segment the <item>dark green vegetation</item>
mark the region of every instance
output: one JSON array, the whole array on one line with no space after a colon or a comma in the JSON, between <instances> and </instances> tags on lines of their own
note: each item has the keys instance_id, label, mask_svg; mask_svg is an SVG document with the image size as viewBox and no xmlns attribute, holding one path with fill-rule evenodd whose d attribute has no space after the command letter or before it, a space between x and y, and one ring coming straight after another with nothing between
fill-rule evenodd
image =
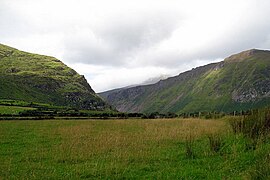
<instances>
[{"instance_id":1,"label":"dark green vegetation","mask_svg":"<svg viewBox=\"0 0 270 180\"><path fill-rule=\"evenodd\" d=\"M159 82L153 85L141 86L103 93L99 94L109 103L115 107L120 111L125 112L141 112L145 113L156 112L164 113L169 112L179 113L208 112L214 111L221 112L228 112L245 110L264 107L270 104L270 51L250 50L232 56L227 58L223 61L196 68Z\"/></svg>"},{"instance_id":2,"label":"dark green vegetation","mask_svg":"<svg viewBox=\"0 0 270 180\"><path fill-rule=\"evenodd\" d=\"M125 119L132 118L151 119L170 118L174 118L178 117L183 118L195 118L212 119L216 119L224 117L226 115L248 115L252 111L245 111L229 113L225 114L225 113L210 112L192 113L187 113L177 114L169 112L167 113L160 113L156 112L150 113L126 113L118 112L112 109L108 109L100 111L94 110L85 110L63 106L55 106L47 104L37 103L29 103L24 101L10 100L0 100L0 120L5 120L28 119L75 119L73 118L80 119L98 118L105 119L111 119L120 118Z\"/></svg>"},{"instance_id":3,"label":"dark green vegetation","mask_svg":"<svg viewBox=\"0 0 270 180\"><path fill-rule=\"evenodd\" d=\"M46 121L0 121L0 179L39 179L43 177L47 179L75 179L79 178L98 179L132 179L136 178L161 179L270 179L270 155L269 127L270 118L269 111L254 111L253 115L242 117L227 117L217 120L185 119L128 120L86 121L77 120L63 121L50 120Z\"/></svg>"},{"instance_id":4,"label":"dark green vegetation","mask_svg":"<svg viewBox=\"0 0 270 180\"><path fill-rule=\"evenodd\" d=\"M63 106L54 106L49 104L37 103L13 100L0 100L0 120L5 120L28 119L54 119L58 118L65 119L74 118L78 119L95 118L100 118L104 119L109 118L126 118L128 117L126 113L121 113L110 109L96 110L87 110L74 108ZM134 115L133 116L130 117L134 117Z\"/></svg>"},{"instance_id":5,"label":"dark green vegetation","mask_svg":"<svg viewBox=\"0 0 270 180\"><path fill-rule=\"evenodd\" d=\"M80 109L101 110L108 108L104 101L99 98L92 89L84 77L80 75L72 69L68 67L59 60L52 57L28 53L0 44L0 100L14 100L28 102L49 104L55 106L66 106Z\"/></svg>"}]
</instances>

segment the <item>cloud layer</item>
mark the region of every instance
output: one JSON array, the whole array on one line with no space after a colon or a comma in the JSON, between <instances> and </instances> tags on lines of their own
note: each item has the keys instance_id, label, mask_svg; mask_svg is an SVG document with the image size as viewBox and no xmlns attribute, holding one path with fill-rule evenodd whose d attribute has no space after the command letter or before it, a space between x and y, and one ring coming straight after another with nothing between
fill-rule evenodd
<instances>
[{"instance_id":1,"label":"cloud layer","mask_svg":"<svg viewBox=\"0 0 270 180\"><path fill-rule=\"evenodd\" d=\"M207 0L203 1L195 0L139 0L135 1L117 0L113 1L99 0L88 1L84 0L72 0L68 1L60 0L1 0L0 5L0 42L23 50L57 57L82 74L85 74L94 90L101 91L141 82L148 78L165 74L175 75L196 66L220 60L231 54L253 48L270 49L270 2L266 0L227 0L221 1Z\"/></svg>"}]
</instances>

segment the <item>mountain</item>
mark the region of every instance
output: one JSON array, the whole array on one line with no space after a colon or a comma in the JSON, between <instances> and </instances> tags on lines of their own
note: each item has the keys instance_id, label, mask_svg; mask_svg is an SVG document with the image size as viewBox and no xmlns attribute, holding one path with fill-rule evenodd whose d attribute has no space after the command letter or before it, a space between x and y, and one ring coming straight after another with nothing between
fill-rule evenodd
<instances>
[{"instance_id":1,"label":"mountain","mask_svg":"<svg viewBox=\"0 0 270 180\"><path fill-rule=\"evenodd\" d=\"M44 103L59 106L67 106L81 109L102 110L108 105L98 96L95 93L87 82L85 78L72 69L67 66L59 60L53 57L34 54L25 52L0 44L0 99L19 100L30 102Z\"/></svg>"},{"instance_id":2,"label":"mountain","mask_svg":"<svg viewBox=\"0 0 270 180\"><path fill-rule=\"evenodd\" d=\"M112 94L113 93L117 93L115 92L121 91L125 89L127 89L139 86L146 85L154 84L161 80L163 80L169 77L170 76L164 75L163 74L157 77L150 78L146 80L139 84L136 84L127 86L120 88L110 90L103 92L97 94L100 95L102 98L107 99L108 95Z\"/></svg>"},{"instance_id":3,"label":"mountain","mask_svg":"<svg viewBox=\"0 0 270 180\"><path fill-rule=\"evenodd\" d=\"M152 85L140 86L108 92L100 94L106 101L120 111L125 112L176 112L174 113L190 112L209 111L230 112L236 110L246 110L252 108L257 108L270 105L270 51L252 49L230 56L221 62L209 64L204 66L198 67L180 74L177 76L162 80L157 83Z\"/></svg>"},{"instance_id":4,"label":"mountain","mask_svg":"<svg viewBox=\"0 0 270 180\"><path fill-rule=\"evenodd\" d=\"M160 80L164 80L168 78L170 76L162 74L161 75L156 77L150 78L146 80L140 84L138 85L147 85L154 84L160 81Z\"/></svg>"}]
</instances>

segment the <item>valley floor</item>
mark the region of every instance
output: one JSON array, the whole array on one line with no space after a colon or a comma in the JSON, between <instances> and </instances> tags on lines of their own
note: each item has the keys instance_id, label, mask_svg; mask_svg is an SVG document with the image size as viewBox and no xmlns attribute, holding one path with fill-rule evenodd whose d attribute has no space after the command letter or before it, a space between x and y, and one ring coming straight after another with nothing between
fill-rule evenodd
<instances>
[{"instance_id":1,"label":"valley floor","mask_svg":"<svg viewBox=\"0 0 270 180\"><path fill-rule=\"evenodd\" d=\"M269 178L270 164L270 143L268 139L257 143L255 148L247 148L248 140L240 134L234 134L228 121L228 117L217 120L185 119L162 119L146 120L136 119L103 121L99 120L74 120L18 121L0 121L0 179L76 179L80 178L97 179L139 179L143 178L166 179L200 179L205 178L210 179Z\"/></svg>"}]
</instances>

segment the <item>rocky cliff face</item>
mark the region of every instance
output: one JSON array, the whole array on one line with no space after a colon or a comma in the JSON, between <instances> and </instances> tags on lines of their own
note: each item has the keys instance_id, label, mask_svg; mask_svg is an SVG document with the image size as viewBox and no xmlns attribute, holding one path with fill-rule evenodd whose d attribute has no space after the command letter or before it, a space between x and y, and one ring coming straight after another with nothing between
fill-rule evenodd
<instances>
[{"instance_id":1,"label":"rocky cliff face","mask_svg":"<svg viewBox=\"0 0 270 180\"><path fill-rule=\"evenodd\" d=\"M13 48L0 44L0 99L4 99L21 100L29 102L36 102L62 106L68 106L83 109L101 110L107 107L106 103L100 98L95 93L87 82L85 78L56 58L23 52Z\"/></svg>"},{"instance_id":2,"label":"rocky cliff face","mask_svg":"<svg viewBox=\"0 0 270 180\"><path fill-rule=\"evenodd\" d=\"M159 82L155 84L146 86L140 86L116 91L111 93L107 92L101 94L111 105L115 106L118 110L126 112L152 112L156 111L161 112L175 112L179 113L184 112L207 111L223 111L227 112L235 110L242 110L270 105L270 51L254 50L245 51L241 53L230 56L223 61L196 68Z\"/></svg>"}]
</instances>

